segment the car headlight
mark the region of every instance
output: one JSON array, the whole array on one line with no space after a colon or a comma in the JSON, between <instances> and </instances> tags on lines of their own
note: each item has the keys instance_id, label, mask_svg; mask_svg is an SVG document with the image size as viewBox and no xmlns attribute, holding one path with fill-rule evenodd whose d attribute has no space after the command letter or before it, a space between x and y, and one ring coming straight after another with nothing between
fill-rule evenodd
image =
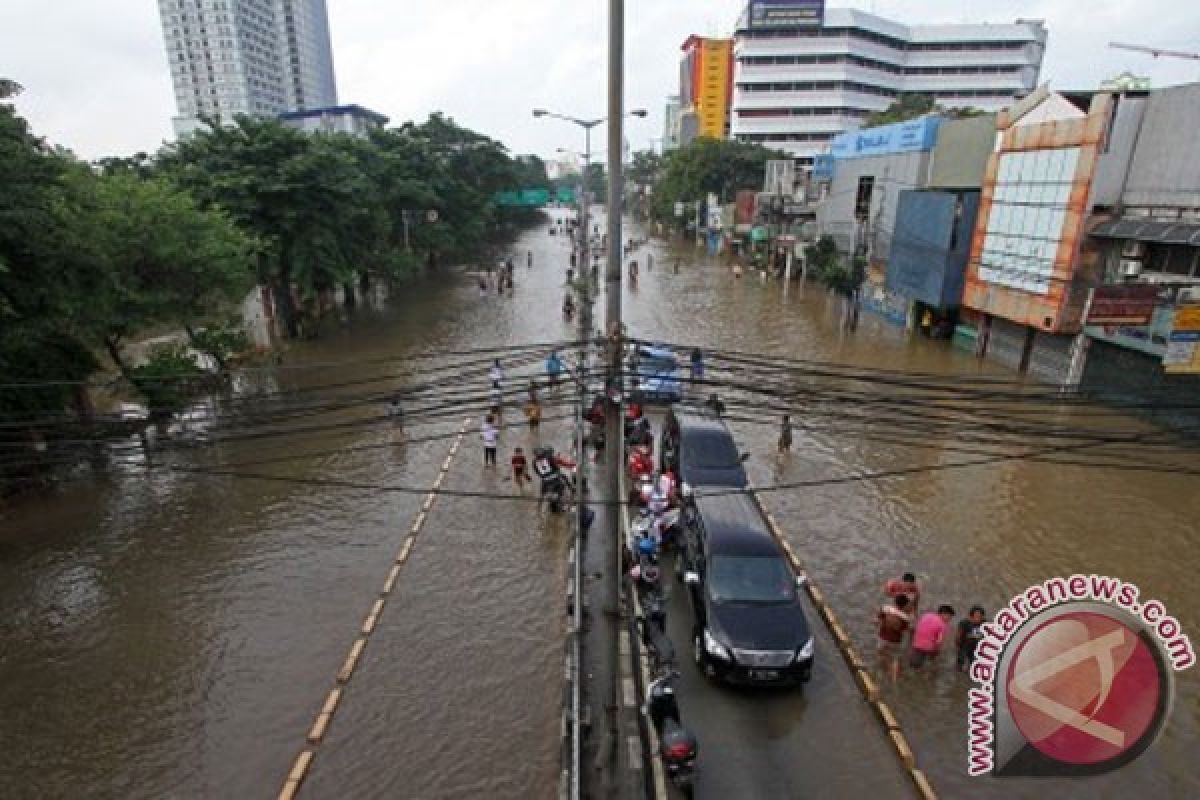
<instances>
[{"instance_id":1,"label":"car headlight","mask_svg":"<svg viewBox=\"0 0 1200 800\"><path fill-rule=\"evenodd\" d=\"M798 651L796 658L797 661L804 661L812 658L814 654L815 648L814 644L815 640L812 636Z\"/></svg>"},{"instance_id":2,"label":"car headlight","mask_svg":"<svg viewBox=\"0 0 1200 800\"><path fill-rule=\"evenodd\" d=\"M706 627L703 634L703 638L705 650L711 655L726 660L731 660L729 649L712 635Z\"/></svg>"}]
</instances>

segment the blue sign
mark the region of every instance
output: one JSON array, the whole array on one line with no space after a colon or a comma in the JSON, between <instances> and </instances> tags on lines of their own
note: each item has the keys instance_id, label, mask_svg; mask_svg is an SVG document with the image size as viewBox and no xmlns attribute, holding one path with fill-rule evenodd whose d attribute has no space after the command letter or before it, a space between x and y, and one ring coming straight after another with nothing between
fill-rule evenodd
<instances>
[{"instance_id":1,"label":"blue sign","mask_svg":"<svg viewBox=\"0 0 1200 800\"><path fill-rule=\"evenodd\" d=\"M811 173L811 177L815 180L822 180L831 181L834 176L834 156L830 154L819 154L814 156Z\"/></svg>"},{"instance_id":2,"label":"blue sign","mask_svg":"<svg viewBox=\"0 0 1200 800\"><path fill-rule=\"evenodd\" d=\"M752 28L773 27L814 27L822 25L825 5L824 0L751 0L749 7L749 23Z\"/></svg>"},{"instance_id":3,"label":"blue sign","mask_svg":"<svg viewBox=\"0 0 1200 800\"><path fill-rule=\"evenodd\" d=\"M834 158L839 160L907 152L917 152L933 149L942 119L935 115L914 120L867 129L848 131L837 136L832 140L831 151Z\"/></svg>"}]
</instances>

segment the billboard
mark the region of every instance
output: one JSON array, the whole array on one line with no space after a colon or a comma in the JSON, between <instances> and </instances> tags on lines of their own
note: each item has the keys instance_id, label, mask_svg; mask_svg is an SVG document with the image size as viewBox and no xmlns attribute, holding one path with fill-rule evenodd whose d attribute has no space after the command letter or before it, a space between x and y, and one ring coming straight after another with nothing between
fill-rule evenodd
<instances>
[{"instance_id":1,"label":"billboard","mask_svg":"<svg viewBox=\"0 0 1200 800\"><path fill-rule=\"evenodd\" d=\"M751 0L749 4L749 24L751 28L816 27L822 24L825 4L823 0Z\"/></svg>"},{"instance_id":2,"label":"billboard","mask_svg":"<svg viewBox=\"0 0 1200 800\"><path fill-rule=\"evenodd\" d=\"M832 140L831 153L835 159L842 160L863 157L929 150L933 148L941 122L941 117L930 116L914 120L866 129L848 131L837 136Z\"/></svg>"}]
</instances>

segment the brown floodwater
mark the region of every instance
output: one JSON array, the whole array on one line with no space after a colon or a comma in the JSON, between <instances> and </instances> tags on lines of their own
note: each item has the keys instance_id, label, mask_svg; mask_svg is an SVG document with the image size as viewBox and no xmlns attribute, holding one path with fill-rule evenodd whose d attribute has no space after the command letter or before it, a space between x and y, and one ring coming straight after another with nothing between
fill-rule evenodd
<instances>
[{"instance_id":1,"label":"brown floodwater","mask_svg":"<svg viewBox=\"0 0 1200 800\"><path fill-rule=\"evenodd\" d=\"M267 797L277 792L422 500L422 495L313 484L313 480L429 487L463 418L473 423L445 486L511 495L513 485L481 470L476 411L454 406L454 388L483 392L485 364L438 373L440 417L410 421L407 444L393 446L389 427L372 423L386 390L423 383L417 355L574 338L558 313L566 243L538 229L521 240L514 297L481 296L472 279L453 275L403 286L382 309L361 309L345 327L291 350L282 368L253 373L215 414L188 424L212 437L269 431L272 419L320 429L158 452L153 461L188 467L270 461L240 469L295 478L295 484L131 466L96 479L81 473L50 498L26 500L0 520L0 797ZM520 501L441 497L435 506L305 784L303 797L552 797L557 789L567 531ZM995 609L1024 587L1054 575L1087 572L1118 575L1160 599L1194 637L1200 628L1200 597L1192 588L1200 497L1196 477L1019 461L763 495L864 653L870 651L880 584L905 568L919 573L928 602ZM1012 378L1011 374L939 342L916 339L868 315L853 334L840 331L838 303L822 292L740 278L692 250L653 245L656 265L625 293L625 315L631 334L729 350L910 372ZM966 778L965 678L945 668L933 675L904 675L887 693L935 785L945 797L980 796L1199 796L1200 680L1196 669L1177 675L1177 698L1168 729L1152 751L1116 774L1084 781L1039 783ZM774 459L775 410L735 413L733 430L751 455L748 467L758 486L969 459L932 435L917 443L888 441L861 426L804 428L804 408L795 407L796 443L789 459ZM500 458L534 438L514 428L504 432ZM540 437L566 444L565 421L550 421ZM1055 424L1099 425L1097 418L1062 412ZM537 363L514 357L510 375L531 374ZM1141 431L1142 422L1122 415L1104 424ZM1171 452L1172 460L1200 467L1194 455ZM524 249L534 249L535 268L524 267ZM804 746L821 747L819 729Z\"/></svg>"}]
</instances>

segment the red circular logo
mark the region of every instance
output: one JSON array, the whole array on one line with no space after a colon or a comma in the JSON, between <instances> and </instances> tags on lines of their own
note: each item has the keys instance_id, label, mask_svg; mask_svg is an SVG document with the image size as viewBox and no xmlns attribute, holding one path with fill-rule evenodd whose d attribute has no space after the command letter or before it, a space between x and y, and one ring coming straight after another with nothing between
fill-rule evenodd
<instances>
[{"instance_id":1,"label":"red circular logo","mask_svg":"<svg viewBox=\"0 0 1200 800\"><path fill-rule=\"evenodd\" d=\"M1157 733L1164 716L1160 712L1165 693L1158 656L1142 636L1123 621L1100 612L1082 611L1062 613L1036 628L1021 643L1009 664L1006 680L1008 703L1012 719L1026 741L1047 757L1067 764L1096 765L1117 759L1134 749L1142 750Z\"/></svg>"}]
</instances>

